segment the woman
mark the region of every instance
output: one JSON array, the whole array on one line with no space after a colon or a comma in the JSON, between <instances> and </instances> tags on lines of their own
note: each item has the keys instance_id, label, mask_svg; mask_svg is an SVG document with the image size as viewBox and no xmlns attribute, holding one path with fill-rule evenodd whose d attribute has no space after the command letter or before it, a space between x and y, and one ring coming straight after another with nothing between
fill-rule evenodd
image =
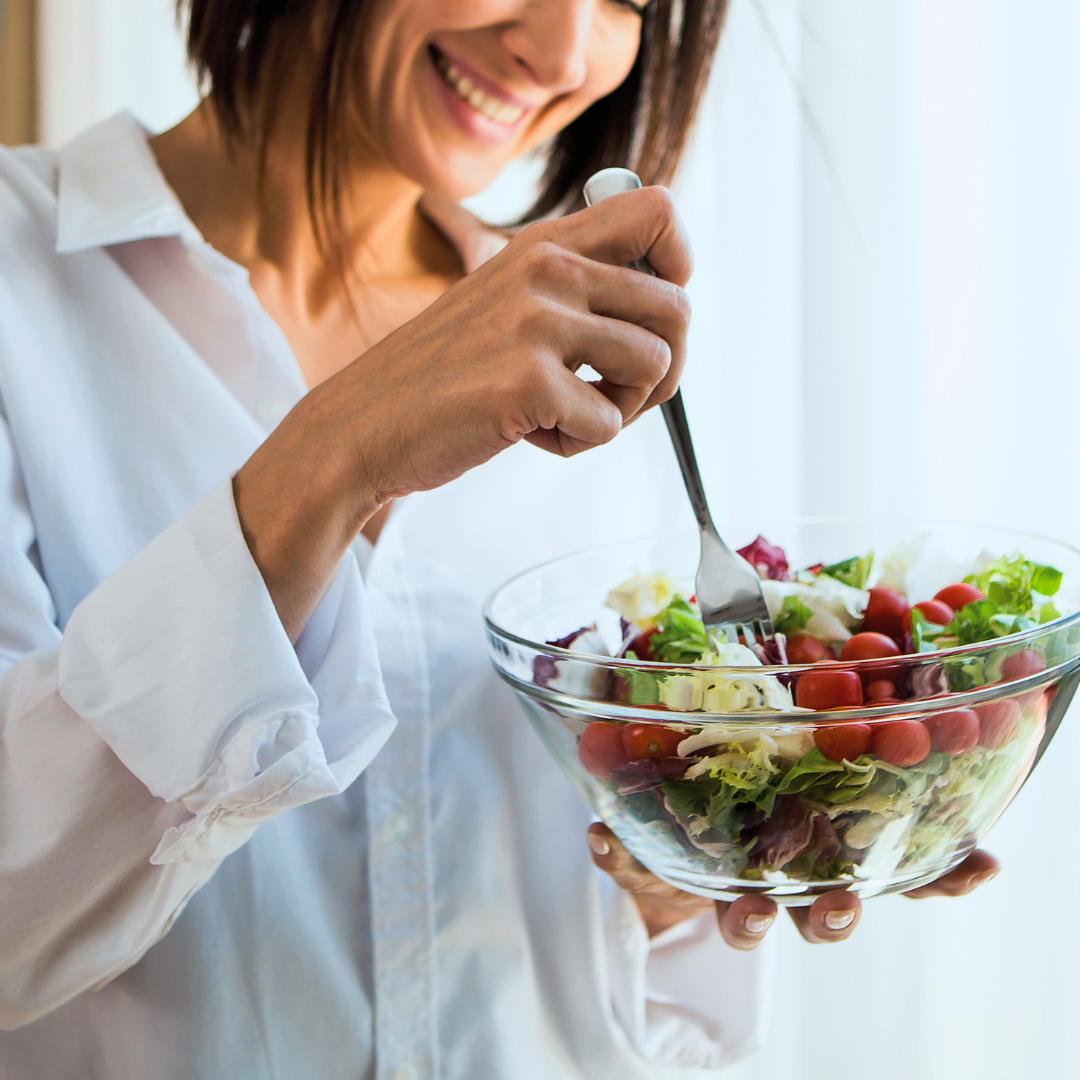
<instances>
[{"instance_id":1,"label":"woman","mask_svg":"<svg viewBox=\"0 0 1080 1080\"><path fill-rule=\"evenodd\" d=\"M650 182L667 179L684 142L719 30L723 0L378 0L191 0L190 53L209 85L208 99L175 129L151 140L126 116L101 124L55 153L29 148L0 155L0 369L2 741L0 866L0 1071L6 1077L656 1077L678 1068L717 1068L751 1050L762 1024L763 975L751 954L776 912L764 897L713 907L663 886L634 863L572 793L488 667L478 617L481 599L508 574L565 549L647 531L686 510L656 416L601 444L674 390L683 362L690 255L667 194L653 187L526 230L505 246L454 206L521 152L555 139L537 216L576 206L582 180L602 164L631 164ZM858 921L859 901L843 893L821 898L798 922L809 941L842 940ZM964 892L995 867L979 855L934 889ZM657 280L621 268L646 255ZM602 378L591 386L573 374L586 361Z\"/></svg>"}]
</instances>

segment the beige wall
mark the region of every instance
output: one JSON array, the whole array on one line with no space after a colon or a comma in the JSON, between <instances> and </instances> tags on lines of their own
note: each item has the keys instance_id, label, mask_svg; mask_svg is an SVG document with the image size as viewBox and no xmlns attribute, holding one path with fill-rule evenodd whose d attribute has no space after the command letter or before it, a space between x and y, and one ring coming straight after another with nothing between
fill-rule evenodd
<instances>
[{"instance_id":1,"label":"beige wall","mask_svg":"<svg viewBox=\"0 0 1080 1080\"><path fill-rule=\"evenodd\" d=\"M35 15L35 0L0 0L0 144L19 144L33 141L37 134Z\"/></svg>"}]
</instances>

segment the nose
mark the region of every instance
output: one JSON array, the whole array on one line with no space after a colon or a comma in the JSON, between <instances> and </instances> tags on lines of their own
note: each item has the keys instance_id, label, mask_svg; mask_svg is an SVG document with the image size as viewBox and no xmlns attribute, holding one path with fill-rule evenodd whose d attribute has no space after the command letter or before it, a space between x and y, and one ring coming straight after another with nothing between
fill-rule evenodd
<instances>
[{"instance_id":1,"label":"nose","mask_svg":"<svg viewBox=\"0 0 1080 1080\"><path fill-rule=\"evenodd\" d=\"M508 26L504 34L504 44L538 84L555 93L568 93L581 87L587 76L587 50L597 0L526 0L518 18Z\"/></svg>"}]
</instances>

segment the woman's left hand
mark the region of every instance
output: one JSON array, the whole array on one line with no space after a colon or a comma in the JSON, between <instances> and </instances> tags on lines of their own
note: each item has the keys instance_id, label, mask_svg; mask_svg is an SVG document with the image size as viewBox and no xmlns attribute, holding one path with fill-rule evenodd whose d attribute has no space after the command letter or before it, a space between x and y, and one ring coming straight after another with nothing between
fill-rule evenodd
<instances>
[{"instance_id":1,"label":"woman's left hand","mask_svg":"<svg viewBox=\"0 0 1080 1080\"><path fill-rule=\"evenodd\" d=\"M715 905L720 931L727 944L736 949L747 951L758 947L777 914L777 903L763 895L746 895L733 902L716 902L679 890L656 877L631 855L607 826L594 822L587 830L587 838L595 865L609 874L620 888L632 894L641 912L650 937L680 922L703 914ZM830 943L845 940L858 924L862 909L860 899L852 893L840 890L821 895L808 907L788 908L788 914L806 941L813 943ZM905 894L916 899L937 896L962 896L996 876L999 869L997 859L985 852L976 850L958 866L938 880Z\"/></svg>"}]
</instances>

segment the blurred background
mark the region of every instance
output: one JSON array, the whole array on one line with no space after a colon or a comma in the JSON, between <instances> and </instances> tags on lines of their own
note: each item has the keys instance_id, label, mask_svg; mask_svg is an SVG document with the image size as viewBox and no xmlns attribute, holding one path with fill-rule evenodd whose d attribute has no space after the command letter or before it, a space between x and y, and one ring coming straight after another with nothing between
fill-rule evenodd
<instances>
[{"instance_id":1,"label":"blurred background","mask_svg":"<svg viewBox=\"0 0 1080 1080\"><path fill-rule=\"evenodd\" d=\"M698 255L691 364L683 386L717 518L768 521L800 514L917 514L1004 524L1080 543L1080 5L1073 0L891 0L733 0L712 87L677 194ZM1080 1076L1080 925L1080 818L1073 761L1080 760L1080 712L1076 712L987 844L1004 862L1003 874L978 894L960 901L872 900L854 940L837 947L810 947L781 925L777 1003L767 1050L730 1072L733 1080L932 1080ZM61 142L101 118L127 108L154 131L172 125L197 101L170 0L0 0L0 142ZM506 219L527 203L536 164L524 162L472 203L493 220Z\"/></svg>"}]
</instances>

